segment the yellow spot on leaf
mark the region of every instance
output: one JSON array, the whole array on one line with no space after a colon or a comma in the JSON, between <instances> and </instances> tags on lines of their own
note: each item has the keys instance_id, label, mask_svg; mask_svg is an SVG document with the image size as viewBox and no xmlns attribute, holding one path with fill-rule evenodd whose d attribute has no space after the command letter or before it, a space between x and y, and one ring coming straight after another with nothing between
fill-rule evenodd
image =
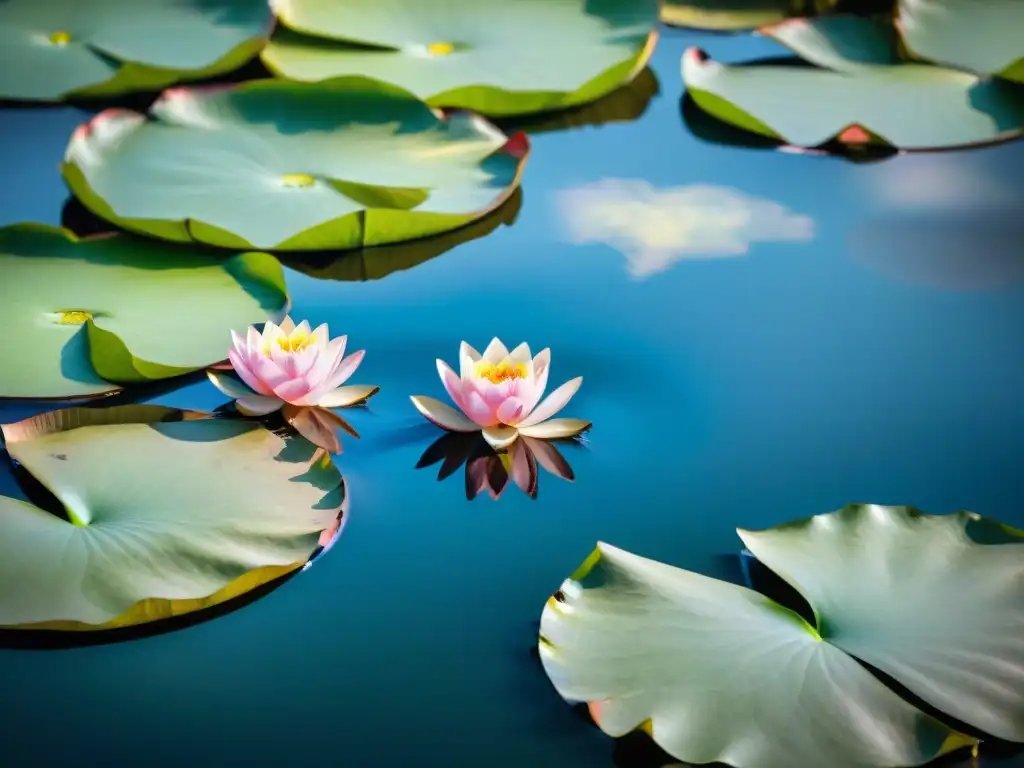
<instances>
[{"instance_id":1,"label":"yellow spot on leaf","mask_svg":"<svg viewBox=\"0 0 1024 768\"><path fill-rule=\"evenodd\" d=\"M444 56L449 55L454 52L455 49L453 44L448 42L433 42L427 45L427 52L434 56Z\"/></svg>"},{"instance_id":2,"label":"yellow spot on leaf","mask_svg":"<svg viewBox=\"0 0 1024 768\"><path fill-rule=\"evenodd\" d=\"M70 33L63 31L53 31L48 37L51 44L58 46L66 46L72 40Z\"/></svg>"},{"instance_id":3,"label":"yellow spot on leaf","mask_svg":"<svg viewBox=\"0 0 1024 768\"><path fill-rule=\"evenodd\" d=\"M476 363L474 371L475 375L496 384L506 381L526 378L528 373L526 363L513 363L506 360L496 364L483 361Z\"/></svg>"},{"instance_id":4,"label":"yellow spot on leaf","mask_svg":"<svg viewBox=\"0 0 1024 768\"><path fill-rule=\"evenodd\" d=\"M88 312L79 310L62 311L57 313L56 322L62 325L83 325L94 316Z\"/></svg>"},{"instance_id":5,"label":"yellow spot on leaf","mask_svg":"<svg viewBox=\"0 0 1024 768\"><path fill-rule=\"evenodd\" d=\"M281 177L281 183L285 186L295 188L303 188L312 186L315 182L314 177L308 174L297 173L295 174L286 174Z\"/></svg>"}]
</instances>

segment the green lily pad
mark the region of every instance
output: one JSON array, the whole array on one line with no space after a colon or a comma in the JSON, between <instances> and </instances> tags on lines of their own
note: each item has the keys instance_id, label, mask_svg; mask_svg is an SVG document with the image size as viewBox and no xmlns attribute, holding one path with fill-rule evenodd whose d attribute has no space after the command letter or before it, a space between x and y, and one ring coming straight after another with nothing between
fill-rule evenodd
<instances>
[{"instance_id":1,"label":"green lily pad","mask_svg":"<svg viewBox=\"0 0 1024 768\"><path fill-rule=\"evenodd\" d=\"M346 252L340 256L329 254L304 254L283 256L282 261L289 268L318 279L362 282L382 279L396 272L408 270L444 254L462 244L485 237L502 225L509 226L515 223L522 205L522 190L518 187L511 197L496 210L466 226L456 230L402 244L379 246Z\"/></svg>"},{"instance_id":2,"label":"green lily pad","mask_svg":"<svg viewBox=\"0 0 1024 768\"><path fill-rule=\"evenodd\" d=\"M683 57L682 74L688 91L698 106L719 119L749 131L801 147L818 147L835 140L849 144L882 144L908 150L928 150L992 143L1024 134L1024 86L942 67L896 61L892 28L866 18L838 16L811 20L793 20L762 30L817 67L790 65L728 65L713 61L701 50L691 47Z\"/></svg>"},{"instance_id":3,"label":"green lily pad","mask_svg":"<svg viewBox=\"0 0 1024 768\"><path fill-rule=\"evenodd\" d=\"M289 302L280 262L264 253L242 253L226 259L120 235L99 236L80 240L68 231L37 225L20 225L0 229L0 303L4 308L8 338L17 341L6 348L4 365L0 370L0 397L59 398L98 395L118 390L119 386L178 376L225 359L230 330L278 318Z\"/></svg>"},{"instance_id":4,"label":"green lily pad","mask_svg":"<svg viewBox=\"0 0 1024 768\"><path fill-rule=\"evenodd\" d=\"M713 31L735 31L748 30L781 21L794 15L794 6L799 4L791 0L665 0L661 12L661 20L668 25Z\"/></svg>"},{"instance_id":5,"label":"green lily pad","mask_svg":"<svg viewBox=\"0 0 1024 768\"><path fill-rule=\"evenodd\" d=\"M405 241L455 229L497 208L517 188L529 147L524 135L509 138L480 117L462 112L442 117L406 91L358 76L317 84L254 81L234 88L178 89L167 92L151 107L149 117L125 110L107 110L77 130L68 146L62 171L71 190L94 214L125 228L176 242L194 241L233 249L302 250L346 249Z\"/></svg>"},{"instance_id":6,"label":"green lily pad","mask_svg":"<svg viewBox=\"0 0 1024 768\"><path fill-rule=\"evenodd\" d=\"M928 516L906 507L856 506L760 532L740 531L741 539L754 556L797 589L813 605L823 639L893 677L928 704L984 732L1010 741L1024 742L1024 535L966 512L943 516Z\"/></svg>"},{"instance_id":7,"label":"green lily pad","mask_svg":"<svg viewBox=\"0 0 1024 768\"><path fill-rule=\"evenodd\" d=\"M51 101L71 96L102 96L140 90L154 90L182 80L206 78L232 71L254 57L265 44L274 19L265 0L91 0L87 3L62 0L0 0L0 98Z\"/></svg>"},{"instance_id":8,"label":"green lily pad","mask_svg":"<svg viewBox=\"0 0 1024 768\"><path fill-rule=\"evenodd\" d=\"M253 422L220 419L154 406L129 406L109 409L77 408L43 415L2 428L10 456L54 494L66 512L67 520L21 500L0 496L0 582L7 585L0 596L0 627L28 629L96 630L134 625L208 608L305 565L320 547L322 533L334 527L344 501L344 484L335 466L301 437L284 439Z\"/></svg>"},{"instance_id":9,"label":"green lily pad","mask_svg":"<svg viewBox=\"0 0 1024 768\"><path fill-rule=\"evenodd\" d=\"M365 75L398 85L435 106L464 108L491 115L511 115L559 109L591 101L632 79L642 69L653 50L658 19L659 0L448 0L440 5L410 0L277 0L273 5L281 23L261 57L273 72L294 80L313 82L342 76Z\"/></svg>"},{"instance_id":10,"label":"green lily pad","mask_svg":"<svg viewBox=\"0 0 1024 768\"><path fill-rule=\"evenodd\" d=\"M991 74L1024 83L1024 4L1016 0L899 0L897 21L906 44L912 53L925 59L982 74Z\"/></svg>"},{"instance_id":11,"label":"green lily pad","mask_svg":"<svg viewBox=\"0 0 1024 768\"><path fill-rule=\"evenodd\" d=\"M571 701L587 702L594 721L609 735L618 737L640 728L673 757L691 764L719 762L740 768L785 768L826 765L830 768L859 768L919 765L972 742L906 702L836 646L826 642L797 614L754 591L659 563L601 543L595 552L548 603L542 613L539 649L544 668L560 695Z\"/></svg>"}]
</instances>

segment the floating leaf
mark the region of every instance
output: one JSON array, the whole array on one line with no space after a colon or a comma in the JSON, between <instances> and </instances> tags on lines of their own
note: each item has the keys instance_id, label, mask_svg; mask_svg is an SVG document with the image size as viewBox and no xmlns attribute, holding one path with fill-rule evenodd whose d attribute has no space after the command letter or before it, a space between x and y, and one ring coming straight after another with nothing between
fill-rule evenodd
<instances>
[{"instance_id":1,"label":"floating leaf","mask_svg":"<svg viewBox=\"0 0 1024 768\"><path fill-rule=\"evenodd\" d=\"M548 676L564 699L588 703L591 715L604 732L617 737L640 728L673 757L696 765L719 761L737 768L788 768L818 765L845 768L918 765L971 742L899 698L852 658L822 639L799 615L755 592L634 555L606 544L602 544L547 604L541 618L540 656Z\"/></svg>"},{"instance_id":2,"label":"floating leaf","mask_svg":"<svg viewBox=\"0 0 1024 768\"><path fill-rule=\"evenodd\" d=\"M791 16L795 3L791 0L665 0L661 13L661 20L670 25L714 31L733 31L748 30L783 20Z\"/></svg>"},{"instance_id":3,"label":"floating leaf","mask_svg":"<svg viewBox=\"0 0 1024 768\"><path fill-rule=\"evenodd\" d=\"M831 69L795 65L728 65L710 60L705 52L693 47L683 56L682 73L689 94L700 107L719 119L744 129L800 147L818 147L832 141L855 145L885 144L904 149L927 150L990 143L1024 134L1024 86L939 67L912 63L894 63L894 50L886 44L886 27L868 19L841 16L814 20L793 20L764 30L807 60Z\"/></svg>"},{"instance_id":4,"label":"floating leaf","mask_svg":"<svg viewBox=\"0 0 1024 768\"><path fill-rule=\"evenodd\" d=\"M432 105L469 109L489 115L510 115L560 109L594 100L633 78L644 66L654 49L659 0L448 0L440 5L411 0L278 0L273 4L282 24L261 57L272 71L291 79L310 82L351 75L367 75L407 89Z\"/></svg>"},{"instance_id":5,"label":"floating leaf","mask_svg":"<svg viewBox=\"0 0 1024 768\"><path fill-rule=\"evenodd\" d=\"M155 90L181 80L206 78L232 71L256 55L265 43L274 19L264 0L91 0L87 3L62 0L5 0L0 3L0 98L50 101L72 96L100 96L139 90Z\"/></svg>"},{"instance_id":6,"label":"floating leaf","mask_svg":"<svg viewBox=\"0 0 1024 768\"><path fill-rule=\"evenodd\" d=\"M337 470L324 454L300 438L284 439L251 422L210 418L154 406L131 406L107 409L72 409L46 414L2 427L9 454L56 496L68 520L18 500L0 496L0 581L8 586L0 595L0 627L76 630L106 629L142 623L207 608L303 566L319 547L322 532L333 528L342 507L345 487Z\"/></svg>"},{"instance_id":7,"label":"floating leaf","mask_svg":"<svg viewBox=\"0 0 1024 768\"><path fill-rule=\"evenodd\" d=\"M22 225L0 229L0 303L5 309L7 338L17 341L4 348L5 361L0 373L0 396L43 398L87 396L115 391L119 384L131 384L184 374L224 359L229 330L261 322L282 312L288 301L282 268L274 257L261 253L244 253L225 259L121 235L100 236L80 240L67 231L38 225Z\"/></svg>"},{"instance_id":8,"label":"floating leaf","mask_svg":"<svg viewBox=\"0 0 1024 768\"><path fill-rule=\"evenodd\" d=\"M458 228L498 207L515 189L529 149L525 136L509 138L478 116L460 112L443 118L407 92L364 78L349 78L313 85L258 80L231 89L179 89L166 92L150 109L150 117L123 110L107 110L77 130L68 147L63 172L72 191L95 214L129 229L173 241L196 241L224 247L287 250L342 249L404 241Z\"/></svg>"},{"instance_id":9,"label":"floating leaf","mask_svg":"<svg viewBox=\"0 0 1024 768\"><path fill-rule=\"evenodd\" d=\"M382 279L395 272L407 270L440 256L461 244L484 237L502 225L511 226L517 219L522 203L522 188L517 186L512 196L496 210L464 227L438 235L400 244L371 247L344 253L339 256L332 254L288 254L281 259L290 268L315 278L339 281L366 281Z\"/></svg>"},{"instance_id":10,"label":"floating leaf","mask_svg":"<svg viewBox=\"0 0 1024 768\"><path fill-rule=\"evenodd\" d=\"M1024 83L1024 4L1016 0L899 0L897 21L908 49L920 57L949 66L968 70L981 74L993 74Z\"/></svg>"},{"instance_id":11,"label":"floating leaf","mask_svg":"<svg viewBox=\"0 0 1024 768\"><path fill-rule=\"evenodd\" d=\"M966 512L942 516L925 515L905 507L853 505L842 510L759 532L740 531L741 539L754 556L797 589L814 608L823 639L888 674L928 704L987 733L1012 741L1024 741L1024 535Z\"/></svg>"}]
</instances>

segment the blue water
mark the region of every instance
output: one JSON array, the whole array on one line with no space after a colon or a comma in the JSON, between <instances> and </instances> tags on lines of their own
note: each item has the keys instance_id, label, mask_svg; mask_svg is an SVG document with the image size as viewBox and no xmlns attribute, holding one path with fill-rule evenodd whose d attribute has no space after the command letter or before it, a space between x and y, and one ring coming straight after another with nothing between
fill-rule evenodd
<instances>
[{"instance_id":1,"label":"blue water","mask_svg":"<svg viewBox=\"0 0 1024 768\"><path fill-rule=\"evenodd\" d=\"M244 609L185 630L126 643L61 651L0 651L0 686L7 703L0 724L0 765L300 765L595 768L613 765L613 743L560 702L531 652L542 604L599 540L700 572L724 575L723 555L738 551L735 527L761 528L859 501L914 505L936 514L964 508L1024 527L1024 257L1020 177L1024 142L968 152L900 157L868 164L709 143L694 137L681 118L679 60L685 46L699 42L715 59L738 60L779 53L768 40L666 32L651 62L661 90L637 120L535 135L516 221L412 268L369 281L317 279L289 270L294 317L327 323L369 353L353 382L382 386L369 409L351 416L363 439L349 440L339 461L354 494L351 521L334 549L309 570ZM564 414L594 421L586 446L566 450L576 482L542 474L536 501L511 487L498 499L466 500L462 472L438 484L435 468L413 468L438 432L417 417L408 394L443 395L433 360L456 362L460 339L481 349L493 337L553 349L552 384L582 375L585 383ZM0 117L0 224L31 220L57 224L66 195L56 170L68 135L85 113L61 109L5 109ZM612 202L648 183L652 207L602 233L606 217L572 207L597 182ZM204 381L160 396L157 402L195 408L216 408L224 398ZM2 421L22 417L39 406L0 405ZM669 203L682 198L700 207L701 216L687 218ZM363 266L349 260L339 274L357 275Z\"/></svg>"}]
</instances>

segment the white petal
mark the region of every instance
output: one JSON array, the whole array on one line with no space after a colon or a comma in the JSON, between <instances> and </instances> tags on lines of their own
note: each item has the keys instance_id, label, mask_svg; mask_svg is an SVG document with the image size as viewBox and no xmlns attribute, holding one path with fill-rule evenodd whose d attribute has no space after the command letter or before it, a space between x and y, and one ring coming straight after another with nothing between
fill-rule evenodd
<instances>
[{"instance_id":1,"label":"white petal","mask_svg":"<svg viewBox=\"0 0 1024 768\"><path fill-rule=\"evenodd\" d=\"M207 375L210 381L220 392L233 399L251 396L256 394L253 390L248 387L228 374L216 371L208 370Z\"/></svg>"},{"instance_id":2,"label":"white petal","mask_svg":"<svg viewBox=\"0 0 1024 768\"><path fill-rule=\"evenodd\" d=\"M286 316L279 326L281 331L285 336L290 335L294 331L296 326L290 316Z\"/></svg>"},{"instance_id":3,"label":"white petal","mask_svg":"<svg viewBox=\"0 0 1024 768\"><path fill-rule=\"evenodd\" d=\"M250 326L247 333L246 340L246 345L249 356L262 354L263 338L261 334L254 326ZM248 363L248 358L243 355L243 357Z\"/></svg>"},{"instance_id":4,"label":"white petal","mask_svg":"<svg viewBox=\"0 0 1024 768\"><path fill-rule=\"evenodd\" d=\"M236 409L245 416L260 416L268 414L281 408L285 403L278 398L255 395L249 395L237 399L235 403Z\"/></svg>"},{"instance_id":5,"label":"white petal","mask_svg":"<svg viewBox=\"0 0 1024 768\"><path fill-rule=\"evenodd\" d=\"M492 364L496 364L508 357L509 352L506 346L495 336L486 348L483 354L483 360Z\"/></svg>"},{"instance_id":6,"label":"white petal","mask_svg":"<svg viewBox=\"0 0 1024 768\"><path fill-rule=\"evenodd\" d=\"M379 391L379 387L364 385L351 385L339 387L328 392L318 399L317 406L325 408L344 408L364 401Z\"/></svg>"},{"instance_id":7,"label":"white petal","mask_svg":"<svg viewBox=\"0 0 1024 768\"><path fill-rule=\"evenodd\" d=\"M569 438L577 435L591 427L591 423L580 419L570 418L551 419L528 427L519 426L519 431L523 436L547 440Z\"/></svg>"},{"instance_id":8,"label":"white petal","mask_svg":"<svg viewBox=\"0 0 1024 768\"><path fill-rule=\"evenodd\" d=\"M564 384L554 391L547 397L524 419L518 425L528 427L550 418L564 407L578 390L583 380L581 376Z\"/></svg>"},{"instance_id":9,"label":"white petal","mask_svg":"<svg viewBox=\"0 0 1024 768\"><path fill-rule=\"evenodd\" d=\"M483 428L482 433L484 438L490 446L496 450L501 450L506 448L514 442L515 442L519 435L518 429L504 425Z\"/></svg>"},{"instance_id":10,"label":"white petal","mask_svg":"<svg viewBox=\"0 0 1024 768\"><path fill-rule=\"evenodd\" d=\"M460 378L465 379L472 376L476 363L480 361L481 357L480 353L466 342L462 341L460 347L459 361L460 363Z\"/></svg>"},{"instance_id":11,"label":"white petal","mask_svg":"<svg viewBox=\"0 0 1024 768\"><path fill-rule=\"evenodd\" d=\"M451 431L466 432L475 432L480 430L479 426L450 406L434 398L426 396L410 396L412 403L423 416L436 425Z\"/></svg>"},{"instance_id":12,"label":"white petal","mask_svg":"<svg viewBox=\"0 0 1024 768\"><path fill-rule=\"evenodd\" d=\"M532 358L530 348L526 342L523 342L509 353L509 358L512 363L532 363Z\"/></svg>"}]
</instances>

